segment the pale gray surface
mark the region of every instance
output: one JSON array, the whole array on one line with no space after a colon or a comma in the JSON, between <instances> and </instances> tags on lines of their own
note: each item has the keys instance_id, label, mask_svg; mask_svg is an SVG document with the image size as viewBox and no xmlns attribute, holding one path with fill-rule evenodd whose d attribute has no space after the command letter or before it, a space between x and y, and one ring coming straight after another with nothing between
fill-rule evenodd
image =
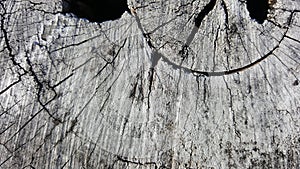
<instances>
[{"instance_id":1,"label":"pale gray surface","mask_svg":"<svg viewBox=\"0 0 300 169\"><path fill-rule=\"evenodd\" d=\"M0 2L1 23L0 40L0 158L0 168L122 168L300 168L300 162L300 98L299 88L300 56L300 1L278 0L268 20L261 25L250 19L245 2L240 0L217 0L215 7L204 19L199 28L194 28L194 18L209 1L183 0L155 0L143 2L135 0L127 2L137 8L135 17L125 12L121 19L98 24L69 15L59 14L61 7L60 1L26 0L18 1L11 0ZM239 68L254 62L267 55L264 60L238 73L224 75L224 71ZM185 44L189 45L187 58L179 53ZM195 70L204 71L213 76L206 76L191 72ZM228 8L228 24L226 20L224 5ZM152 33L146 36L142 33Z\"/></svg>"}]
</instances>

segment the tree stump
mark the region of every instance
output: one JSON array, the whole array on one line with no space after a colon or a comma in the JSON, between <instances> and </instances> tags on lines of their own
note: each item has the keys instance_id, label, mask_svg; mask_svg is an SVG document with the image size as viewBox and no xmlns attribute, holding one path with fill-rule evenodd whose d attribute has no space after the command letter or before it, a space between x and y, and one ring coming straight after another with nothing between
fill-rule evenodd
<instances>
[{"instance_id":1,"label":"tree stump","mask_svg":"<svg viewBox=\"0 0 300 169\"><path fill-rule=\"evenodd\" d=\"M148 1L128 0L128 9L117 19L94 20L79 14L65 13L62 0L47 1L43 0L5 0L0 2L0 150L0 168L25 168L83 168L87 169L100 168L220 168L284 168L295 169L300 168L300 95L299 91L300 65L300 1L279 0L275 3L266 2L262 19L254 16L248 6L251 0L180 0Z\"/></svg>"}]
</instances>

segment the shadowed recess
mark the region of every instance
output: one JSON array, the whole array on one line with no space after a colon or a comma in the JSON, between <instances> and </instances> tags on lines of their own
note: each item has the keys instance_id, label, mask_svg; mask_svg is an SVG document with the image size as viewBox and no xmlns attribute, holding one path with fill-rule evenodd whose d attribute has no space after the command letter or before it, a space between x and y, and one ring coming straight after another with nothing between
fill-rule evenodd
<instances>
[{"instance_id":1,"label":"shadowed recess","mask_svg":"<svg viewBox=\"0 0 300 169\"><path fill-rule=\"evenodd\" d=\"M261 24L267 19L268 9L269 9L268 0L247 0L247 9L249 12L251 18L255 20L260 24Z\"/></svg>"},{"instance_id":2,"label":"shadowed recess","mask_svg":"<svg viewBox=\"0 0 300 169\"><path fill-rule=\"evenodd\" d=\"M105 21L119 19L121 16L125 11L129 11L127 4L127 0L63 0L63 13L72 13L78 17L80 18L84 18L92 22L103 22Z\"/></svg>"}]
</instances>

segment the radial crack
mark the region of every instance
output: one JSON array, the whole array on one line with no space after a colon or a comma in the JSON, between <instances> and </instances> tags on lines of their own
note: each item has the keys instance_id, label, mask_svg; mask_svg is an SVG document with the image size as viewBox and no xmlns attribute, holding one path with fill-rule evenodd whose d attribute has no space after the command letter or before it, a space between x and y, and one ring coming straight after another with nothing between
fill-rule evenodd
<instances>
[{"instance_id":1,"label":"radial crack","mask_svg":"<svg viewBox=\"0 0 300 169\"><path fill-rule=\"evenodd\" d=\"M199 29L200 26L202 22L205 17L206 16L212 11L216 3L216 0L211 0L203 9L197 16L195 19L195 25L187 39L187 40L184 46L182 47L184 48L190 45Z\"/></svg>"},{"instance_id":2,"label":"radial crack","mask_svg":"<svg viewBox=\"0 0 300 169\"><path fill-rule=\"evenodd\" d=\"M195 20L195 26L199 28L201 24L201 23L205 17L207 15L211 12L214 7L216 3L216 0L211 0L198 15Z\"/></svg>"}]
</instances>

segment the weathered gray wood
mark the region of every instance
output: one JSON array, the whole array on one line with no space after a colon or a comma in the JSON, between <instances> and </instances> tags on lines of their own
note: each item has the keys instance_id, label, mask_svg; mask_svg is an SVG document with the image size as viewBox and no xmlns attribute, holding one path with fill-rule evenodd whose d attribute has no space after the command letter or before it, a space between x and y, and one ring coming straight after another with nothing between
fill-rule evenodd
<instances>
[{"instance_id":1,"label":"weathered gray wood","mask_svg":"<svg viewBox=\"0 0 300 169\"><path fill-rule=\"evenodd\" d=\"M300 41L300 1L279 0L274 4L268 21L259 24L250 18L244 0L217 0L213 8L203 19L199 27L195 27L194 20L209 2L192 0L129 1L130 6L135 8L135 14L124 13L120 19L99 24L60 13L61 1L25 0L20 1L11 0L0 2L0 80L0 168L187 168L300 168L300 107L299 103Z\"/></svg>"}]
</instances>

